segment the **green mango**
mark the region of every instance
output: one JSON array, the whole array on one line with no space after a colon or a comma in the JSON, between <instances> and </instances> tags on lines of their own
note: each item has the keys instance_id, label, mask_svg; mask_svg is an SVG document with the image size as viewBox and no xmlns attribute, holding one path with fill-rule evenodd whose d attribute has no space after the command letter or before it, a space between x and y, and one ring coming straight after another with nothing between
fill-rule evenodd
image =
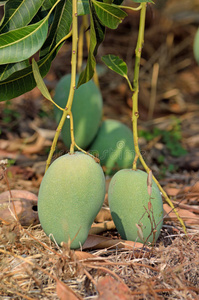
<instances>
[{"instance_id":1,"label":"green mango","mask_svg":"<svg viewBox=\"0 0 199 300\"><path fill-rule=\"evenodd\" d=\"M52 163L46 172L41 183L38 196L38 214L41 225L46 234L56 241L59 245L63 242L71 244L71 249L76 249L83 245L87 238L91 226L96 216L103 205L105 194L105 179L103 171L100 165L96 162L94 158L81 152L76 152L73 154L67 154L60 157Z\"/></svg>"},{"instance_id":2,"label":"green mango","mask_svg":"<svg viewBox=\"0 0 199 300\"><path fill-rule=\"evenodd\" d=\"M146 241L152 243L156 241L160 234L163 222L163 201L159 189L153 179L152 182L152 187L151 198L149 195L147 185L147 173L140 170L124 169L117 172L111 179L108 191L108 200L112 218L119 233L123 239L144 243Z\"/></svg>"},{"instance_id":3,"label":"green mango","mask_svg":"<svg viewBox=\"0 0 199 300\"><path fill-rule=\"evenodd\" d=\"M117 171L123 168L128 168L132 166L135 155L133 136L132 130L124 124L120 122L115 120L108 119L103 121L96 137L92 143L89 148L89 152L99 157L101 165L104 167L104 171L106 175L112 175Z\"/></svg>"},{"instance_id":4,"label":"green mango","mask_svg":"<svg viewBox=\"0 0 199 300\"><path fill-rule=\"evenodd\" d=\"M75 90L73 102L72 106L72 110L74 125L74 135L76 144L82 149L86 149L93 140L96 135L100 125L102 117L103 102L100 90L96 85L93 80L91 80L85 84L81 85L78 89ZM69 93L71 79L71 75L69 74L61 78L56 87L53 101L61 107L65 109ZM70 120L67 118L62 129L61 135L64 143L69 150L71 144L70 127ZM55 106L54 109L55 119L58 124L60 120L62 115L61 110ZM76 79L76 85L78 80L78 75Z\"/></svg>"}]
</instances>

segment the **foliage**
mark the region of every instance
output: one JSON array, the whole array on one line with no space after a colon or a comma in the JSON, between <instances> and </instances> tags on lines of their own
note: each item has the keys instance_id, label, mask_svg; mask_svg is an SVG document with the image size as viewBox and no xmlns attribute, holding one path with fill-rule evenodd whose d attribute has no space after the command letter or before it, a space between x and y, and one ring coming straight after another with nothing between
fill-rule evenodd
<instances>
[{"instance_id":1,"label":"foliage","mask_svg":"<svg viewBox=\"0 0 199 300\"><path fill-rule=\"evenodd\" d=\"M124 77L127 81L131 90L133 90L133 89L129 80L128 75L128 69L126 64L122 59L117 56L109 54L109 55L102 56L102 60L111 70Z\"/></svg>"},{"instance_id":2,"label":"foliage","mask_svg":"<svg viewBox=\"0 0 199 300\"><path fill-rule=\"evenodd\" d=\"M37 62L40 74L43 78L48 72L52 62L61 47L69 36L72 20L72 0L9 0L5 1L0 1L0 4L4 6L4 15L0 23L0 101L8 100L18 96L34 88L36 84L33 74L31 57L37 54L39 58ZM127 14L119 7L122 2L121 0L108 1L86 0L77 0L77 7L78 15L90 15L90 48L86 67L80 76L79 85L86 82L92 78L96 64L95 59L99 45L102 43L105 33L105 26L115 30ZM134 0L133 2L141 3L142 2L151 2L153 1Z\"/></svg>"}]
</instances>

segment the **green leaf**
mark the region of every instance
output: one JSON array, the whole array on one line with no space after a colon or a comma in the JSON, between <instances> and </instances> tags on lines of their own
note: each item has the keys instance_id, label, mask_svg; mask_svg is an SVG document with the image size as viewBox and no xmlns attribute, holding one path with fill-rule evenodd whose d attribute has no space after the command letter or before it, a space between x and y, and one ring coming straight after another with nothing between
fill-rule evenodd
<instances>
[{"instance_id":1,"label":"green leaf","mask_svg":"<svg viewBox=\"0 0 199 300\"><path fill-rule=\"evenodd\" d=\"M16 97L34 88L36 84L33 74L32 65L30 65L28 60L26 60L18 63L2 65L0 67L0 101L8 100ZM46 75L50 68L51 63L60 48L63 44L70 29L71 24L69 18L71 6L71 1L65 0L61 0L60 3L56 2L59 6L56 7L57 11L54 15L53 23L55 20L55 18L58 18L57 22L57 26L60 27L59 30L54 31L55 37L52 42L45 48L46 53L40 59L37 63L39 68L40 73L43 78ZM51 34L51 30L53 26L51 26L50 29L49 34ZM62 3L62 7L58 4ZM66 12L67 12L68 10L68 16ZM57 15L57 17L54 16Z\"/></svg>"},{"instance_id":2,"label":"green leaf","mask_svg":"<svg viewBox=\"0 0 199 300\"><path fill-rule=\"evenodd\" d=\"M2 64L19 62L24 60L30 57L40 49L44 42L46 38L48 31L48 19L55 5L51 9L48 15L43 19L35 24L34 24L4 33L0 35L0 63ZM56 4L61 1L57 0Z\"/></svg>"},{"instance_id":3,"label":"green leaf","mask_svg":"<svg viewBox=\"0 0 199 300\"><path fill-rule=\"evenodd\" d=\"M40 71L37 63L34 59L34 57L32 61L32 66L34 78L36 82L38 88L42 94L46 99L50 101L56 106L60 109L58 110L65 110L60 107L60 106L55 103L50 94L47 87L46 86L40 73Z\"/></svg>"},{"instance_id":4,"label":"green leaf","mask_svg":"<svg viewBox=\"0 0 199 300\"><path fill-rule=\"evenodd\" d=\"M92 0L93 3L98 17L102 23L104 25L112 29L116 29L118 26L127 15L124 11L117 7L110 4L105 3L94 0Z\"/></svg>"},{"instance_id":5,"label":"green leaf","mask_svg":"<svg viewBox=\"0 0 199 300\"><path fill-rule=\"evenodd\" d=\"M90 45L88 57L86 67L84 71L80 74L77 86L77 88L82 84L83 84L90 80L93 76L96 64L95 56L96 56L99 45L101 44L104 38L105 31L105 27L102 25L95 11L95 9L92 3L90 2L89 1L90 9Z\"/></svg>"},{"instance_id":6,"label":"green leaf","mask_svg":"<svg viewBox=\"0 0 199 300\"><path fill-rule=\"evenodd\" d=\"M0 82L0 101L3 101L12 99L32 89L36 86L36 82L35 82L32 69L32 65L29 65L29 66L12 74L12 75L5 80ZM38 64L42 78L43 77L47 74L48 70L49 71L52 59L52 56L53 52L38 62Z\"/></svg>"},{"instance_id":7,"label":"green leaf","mask_svg":"<svg viewBox=\"0 0 199 300\"><path fill-rule=\"evenodd\" d=\"M77 7L78 15L81 16L79 15L84 15L89 14L90 10L89 9L89 0L77 0Z\"/></svg>"},{"instance_id":8,"label":"green leaf","mask_svg":"<svg viewBox=\"0 0 199 300\"><path fill-rule=\"evenodd\" d=\"M128 71L126 63L121 59L117 56L109 54L109 55L102 56L102 60L108 67L109 68L113 71L117 73L126 78L127 78L127 73Z\"/></svg>"},{"instance_id":9,"label":"green leaf","mask_svg":"<svg viewBox=\"0 0 199 300\"><path fill-rule=\"evenodd\" d=\"M14 73L5 80L1 81L0 84L0 101L2 101L9 100L18 96L32 89L36 86L36 83L33 74L32 65L29 65L29 66L25 68ZM44 77L48 72L50 68L51 63L55 55L54 53L58 51L59 48L62 43L62 39L54 48L54 49L43 58L37 62L41 76Z\"/></svg>"},{"instance_id":10,"label":"green leaf","mask_svg":"<svg viewBox=\"0 0 199 300\"><path fill-rule=\"evenodd\" d=\"M54 16L53 21L51 25L49 33L47 38L41 49L40 54L41 59L43 57L53 49L59 42L65 36L69 33L72 22L72 0L62 0L56 7Z\"/></svg>"},{"instance_id":11,"label":"green leaf","mask_svg":"<svg viewBox=\"0 0 199 300\"><path fill-rule=\"evenodd\" d=\"M27 59L39 50L43 44L46 38L48 30L48 17L35 24L20 28L0 35L0 64L13 63L21 61Z\"/></svg>"},{"instance_id":12,"label":"green leaf","mask_svg":"<svg viewBox=\"0 0 199 300\"><path fill-rule=\"evenodd\" d=\"M36 62L33 57L32 64L32 66L34 78L36 82L37 86L42 94L45 98L51 101L52 99L50 94L46 86L40 73L39 68Z\"/></svg>"},{"instance_id":13,"label":"green leaf","mask_svg":"<svg viewBox=\"0 0 199 300\"><path fill-rule=\"evenodd\" d=\"M0 33L4 33L12 30L26 26L30 22L41 6L44 0L27 0L17 1L9 0L5 5L5 9L4 7L5 12L4 16L1 22L0 31Z\"/></svg>"},{"instance_id":14,"label":"green leaf","mask_svg":"<svg viewBox=\"0 0 199 300\"><path fill-rule=\"evenodd\" d=\"M56 2L56 0L44 0L43 5L42 4L43 9L48 10L50 10L52 7Z\"/></svg>"},{"instance_id":15,"label":"green leaf","mask_svg":"<svg viewBox=\"0 0 199 300\"><path fill-rule=\"evenodd\" d=\"M0 81L2 81L9 77L10 76L14 73L25 68L29 66L29 64L28 60L26 60L21 62L9 64L3 65L0 66Z\"/></svg>"},{"instance_id":16,"label":"green leaf","mask_svg":"<svg viewBox=\"0 0 199 300\"><path fill-rule=\"evenodd\" d=\"M130 81L127 74L128 73L128 69L126 63L121 59L117 56L109 54L109 55L102 56L102 60L108 67L109 68L113 71L122 76L127 80L129 87L131 91L135 91L134 90Z\"/></svg>"}]
</instances>

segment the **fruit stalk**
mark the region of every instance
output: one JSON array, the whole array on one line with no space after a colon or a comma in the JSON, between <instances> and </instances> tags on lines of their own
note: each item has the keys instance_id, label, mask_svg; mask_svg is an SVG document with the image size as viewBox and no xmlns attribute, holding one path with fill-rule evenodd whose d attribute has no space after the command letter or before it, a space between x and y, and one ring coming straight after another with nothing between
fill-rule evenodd
<instances>
[{"instance_id":1,"label":"fruit stalk","mask_svg":"<svg viewBox=\"0 0 199 300\"><path fill-rule=\"evenodd\" d=\"M146 16L146 12L147 2L141 3L140 19L138 37L137 43L135 51L135 66L134 70L133 89L134 91L132 97L132 121L134 140L134 145L136 154L135 159L133 163L132 169L136 171L137 165L137 159L139 158L140 161L142 165L148 174L151 170L150 169L145 162L141 154L139 149L138 138L137 122L139 117L138 105L139 83L139 76L140 64L142 49L144 42L145 20ZM173 204L159 183L157 179L153 176L153 178L157 185L162 195L175 213L186 235L186 229L185 225L183 221L180 217L178 213Z\"/></svg>"},{"instance_id":2,"label":"fruit stalk","mask_svg":"<svg viewBox=\"0 0 199 300\"><path fill-rule=\"evenodd\" d=\"M76 86L76 82L77 62L77 53L78 33L78 23L77 4L77 0L73 0L72 3L72 16L73 20L72 37L72 45L71 64L71 82L68 100L65 109L70 112L70 122L74 123L73 122L72 113L71 111L74 95L75 90ZM70 149L71 153L75 152L74 151L75 141L73 138ZM73 125L72 123L71 130L71 137L73 134L73 137L74 137L73 132Z\"/></svg>"},{"instance_id":3,"label":"fruit stalk","mask_svg":"<svg viewBox=\"0 0 199 300\"><path fill-rule=\"evenodd\" d=\"M71 82L68 100L64 111L62 115L62 117L56 130L56 131L52 144L48 158L46 164L46 172L50 164L53 154L55 150L59 135L61 131L65 121L68 115L69 116L71 120L71 111L75 88L76 78L77 58L77 51L78 31L78 23L77 4L77 0L73 0L72 3L72 43L71 64ZM70 151L74 152L75 141L72 142Z\"/></svg>"},{"instance_id":4,"label":"fruit stalk","mask_svg":"<svg viewBox=\"0 0 199 300\"><path fill-rule=\"evenodd\" d=\"M137 43L135 51L135 66L134 70L133 89L134 91L132 97L132 121L134 140L134 145L136 153L136 159L133 164L133 169L136 170L136 169L137 155L143 165L143 161L139 148L138 142L137 125L137 121L139 117L138 104L139 83L139 78L140 62L142 49L144 41L145 20L146 14L146 3L142 3L141 5L140 18L138 37ZM149 169L145 171L149 171Z\"/></svg>"}]
</instances>

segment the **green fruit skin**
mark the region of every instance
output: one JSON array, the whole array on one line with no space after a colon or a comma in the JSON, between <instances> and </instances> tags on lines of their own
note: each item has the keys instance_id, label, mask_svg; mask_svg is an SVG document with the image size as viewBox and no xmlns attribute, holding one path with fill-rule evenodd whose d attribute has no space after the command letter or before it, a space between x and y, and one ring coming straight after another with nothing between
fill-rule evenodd
<instances>
[{"instance_id":1,"label":"green fruit skin","mask_svg":"<svg viewBox=\"0 0 199 300\"><path fill-rule=\"evenodd\" d=\"M74 124L74 131L75 141L80 148L86 149L92 141L96 135L99 128L102 117L103 102L102 97L100 91L92 80L76 89L75 92L72 107L73 118ZM60 107L65 108L67 101L69 93L71 79L71 75L69 74L61 78L61 80L58 83L55 90L54 100ZM71 144L70 129L70 120L66 118L62 131L61 135L64 143L69 150ZM55 110L54 108L56 122L59 123L62 115L62 111L55 106ZM76 84L78 80L78 75L76 79Z\"/></svg>"},{"instance_id":2,"label":"green fruit skin","mask_svg":"<svg viewBox=\"0 0 199 300\"><path fill-rule=\"evenodd\" d=\"M199 64L199 27L198 29L195 36L194 41L193 49L195 58L198 64Z\"/></svg>"},{"instance_id":3,"label":"green fruit skin","mask_svg":"<svg viewBox=\"0 0 199 300\"><path fill-rule=\"evenodd\" d=\"M74 154L67 154L60 157L54 161L48 169L44 176L39 190L38 201L38 213L40 222L43 229L48 236L52 234L57 243L72 241L71 245L71 249L76 249L83 245L88 235L89 230L97 214L102 207L105 195L105 179L103 171L100 165L90 156L76 151Z\"/></svg>"},{"instance_id":4,"label":"green fruit skin","mask_svg":"<svg viewBox=\"0 0 199 300\"><path fill-rule=\"evenodd\" d=\"M143 243L145 241L152 243L153 241L153 234L151 235L152 226L147 214L145 208L148 209L148 203L150 198L147 189L147 173L140 170L125 169L117 172L111 179L108 191L108 197L109 205L112 217L116 227L122 238L126 240L129 240ZM155 242L159 236L162 227L163 221L163 204L161 195L157 185L153 180L152 182L152 191L151 198L152 210L150 213L151 218L154 217L155 223L153 221L153 227L155 224L157 225L156 229ZM142 232L143 236L138 235L138 229L135 224L143 224L143 228Z\"/></svg>"},{"instance_id":5,"label":"green fruit skin","mask_svg":"<svg viewBox=\"0 0 199 300\"><path fill-rule=\"evenodd\" d=\"M124 168L129 168L132 166L135 155L134 145L133 138L133 134L131 130L124 124L120 122L115 120L108 119L103 121L96 137L91 145L89 149L90 152L98 157L99 157L101 165L105 167L105 175L112 175L117 171Z\"/></svg>"}]
</instances>

